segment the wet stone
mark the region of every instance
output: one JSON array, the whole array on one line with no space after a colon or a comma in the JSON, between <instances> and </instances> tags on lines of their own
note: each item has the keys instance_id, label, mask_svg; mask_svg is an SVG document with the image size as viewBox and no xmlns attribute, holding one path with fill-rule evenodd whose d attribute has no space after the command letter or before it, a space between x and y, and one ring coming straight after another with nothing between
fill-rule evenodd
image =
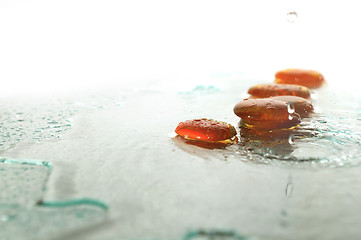
<instances>
[{"instance_id":1,"label":"wet stone","mask_svg":"<svg viewBox=\"0 0 361 240\"><path fill-rule=\"evenodd\" d=\"M248 92L252 97L253 98L265 98L275 96L281 96L286 95L297 96L302 97L307 99L310 98L310 92L308 88L304 86L297 85L291 84L259 84L249 88Z\"/></svg>"},{"instance_id":2,"label":"wet stone","mask_svg":"<svg viewBox=\"0 0 361 240\"><path fill-rule=\"evenodd\" d=\"M318 88L322 86L325 82L324 76L320 73L316 71L312 70L296 69L287 69L279 71L275 74L275 82L279 84L295 84L304 86L310 88Z\"/></svg>"},{"instance_id":3,"label":"wet stone","mask_svg":"<svg viewBox=\"0 0 361 240\"><path fill-rule=\"evenodd\" d=\"M296 126L300 123L300 117L297 113L293 112L290 113L289 110L288 103L272 99L248 99L250 100L245 100L235 105L234 109L234 113L242 119L242 127L250 129L254 129L262 131L270 131L276 129L287 129Z\"/></svg>"},{"instance_id":4,"label":"wet stone","mask_svg":"<svg viewBox=\"0 0 361 240\"><path fill-rule=\"evenodd\" d=\"M296 96L290 96L284 95L286 96L277 96L269 98L272 99L288 103L294 110L297 113L302 117L306 117L310 115L313 111L313 108L312 102L304 98Z\"/></svg>"},{"instance_id":5,"label":"wet stone","mask_svg":"<svg viewBox=\"0 0 361 240\"><path fill-rule=\"evenodd\" d=\"M186 139L202 141L222 141L226 140L231 139L236 135L236 131L233 126L224 122L219 121L210 119L201 119L189 120L179 123L175 131L179 135Z\"/></svg>"}]
</instances>

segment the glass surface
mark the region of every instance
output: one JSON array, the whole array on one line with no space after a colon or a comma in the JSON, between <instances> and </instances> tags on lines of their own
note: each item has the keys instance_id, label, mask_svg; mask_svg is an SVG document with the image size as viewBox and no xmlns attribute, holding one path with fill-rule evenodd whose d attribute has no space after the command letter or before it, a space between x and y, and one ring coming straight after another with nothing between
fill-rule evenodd
<instances>
[{"instance_id":1,"label":"glass surface","mask_svg":"<svg viewBox=\"0 0 361 240\"><path fill-rule=\"evenodd\" d=\"M86 231L87 228L91 228L104 221L107 208L105 204L95 200L85 199L72 200L57 202L44 202L43 198L50 173L51 167L49 163L32 160L22 160L0 159L0 186L1 190L0 201L0 233L1 239L11 240L32 239L47 239L66 238L68 234L79 230Z\"/></svg>"},{"instance_id":2,"label":"glass surface","mask_svg":"<svg viewBox=\"0 0 361 240\"><path fill-rule=\"evenodd\" d=\"M274 0L178 1L156 0L152 1L82 0L45 1L0 0L0 78L1 82L0 111L0 239L68 240L167 240L256 239L260 240L337 239L359 240L361 216L360 166L361 160L361 105L359 76L361 49L359 2L355 1ZM246 97L248 88L255 84L270 83L274 80L274 73L285 68L301 68L319 70L328 82L325 86L312 92L315 113L286 135L269 138L250 136L224 149L207 149L188 144L176 137L174 131L179 122L197 118L211 118L234 125L238 129L239 119L233 112L234 105Z\"/></svg>"},{"instance_id":3,"label":"glass surface","mask_svg":"<svg viewBox=\"0 0 361 240\"><path fill-rule=\"evenodd\" d=\"M32 137L35 132L30 131L28 137L20 140L11 148L3 151L3 156L12 159L40 159L52 163L52 175L48 176L50 169L42 164L24 164L3 162L2 188L7 190L1 195L5 202L2 226L11 226L0 232L6 236L21 236L35 234L34 239L46 236L62 236L66 239L181 239L190 232L232 232L250 239L289 239L295 236L305 239L330 239L330 236L354 239L358 234L360 195L359 187L360 143L360 97L349 89L342 89L330 83L320 89L313 91L312 99L316 112L309 118L303 119L301 125L292 132L293 137L269 140L251 139L240 139L240 143L221 149L206 149L176 141L174 130L180 121L203 117L216 119L237 126L240 119L233 113L233 106L244 98L250 85L268 81L262 78L252 80L245 74L230 75L210 77L211 85L190 84L180 89L168 85L168 81L161 81L133 89L114 88L76 96L54 96L41 100L51 102L58 97L64 100L64 104L56 107L78 108L71 116L72 126L63 131L59 138L44 138L40 140ZM105 220L103 204L94 204L90 199L98 199L110 206ZM17 215L20 211L24 217L14 219L12 211ZM83 205L77 200L68 205L70 199L84 199ZM40 119L34 115L24 115L26 119ZM98 227L88 227L94 220ZM45 193L42 187L48 178ZM14 100L18 103L26 100L19 98ZM68 114L58 121L66 121ZM210 236L197 236L203 240ZM13 199L13 190L18 197ZM47 115L45 110L39 115ZM29 229L42 229L34 232Z\"/></svg>"}]
</instances>

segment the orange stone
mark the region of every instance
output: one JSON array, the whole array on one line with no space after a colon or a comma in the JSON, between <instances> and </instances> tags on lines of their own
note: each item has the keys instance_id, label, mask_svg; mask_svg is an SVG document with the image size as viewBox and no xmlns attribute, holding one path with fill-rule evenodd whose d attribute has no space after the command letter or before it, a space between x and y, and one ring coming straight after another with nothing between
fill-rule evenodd
<instances>
[{"instance_id":1,"label":"orange stone","mask_svg":"<svg viewBox=\"0 0 361 240\"><path fill-rule=\"evenodd\" d=\"M322 86L325 82L325 80L322 74L318 72L313 70L293 69L284 69L286 70L278 71L275 75L275 82L281 84L295 84L305 86L309 88L318 88Z\"/></svg>"},{"instance_id":2,"label":"orange stone","mask_svg":"<svg viewBox=\"0 0 361 240\"><path fill-rule=\"evenodd\" d=\"M300 117L297 113L293 112L289 112L288 103L268 98L263 99L251 99L242 101L235 105L234 109L234 113L242 119L242 127L250 129L255 129L263 131L271 131L277 129L288 129L298 125L300 122Z\"/></svg>"},{"instance_id":3,"label":"orange stone","mask_svg":"<svg viewBox=\"0 0 361 240\"><path fill-rule=\"evenodd\" d=\"M310 115L310 113L312 113L314 108L313 107L312 102L304 98L296 96L290 96L284 95L286 96L277 96L269 98L272 99L282 101L287 103L291 105L289 106L293 106L295 112L299 114L302 117L306 117Z\"/></svg>"},{"instance_id":4,"label":"orange stone","mask_svg":"<svg viewBox=\"0 0 361 240\"><path fill-rule=\"evenodd\" d=\"M265 98L275 96L289 95L302 97L307 99L310 98L310 92L308 88L304 86L297 85L291 84L260 84L252 87L248 90L248 93L253 96L251 97L258 98Z\"/></svg>"},{"instance_id":5,"label":"orange stone","mask_svg":"<svg viewBox=\"0 0 361 240\"><path fill-rule=\"evenodd\" d=\"M224 122L204 118L202 119L189 120L179 123L175 131L179 135L186 139L201 141L222 141L227 140L233 138L236 134L235 128L231 125Z\"/></svg>"},{"instance_id":6,"label":"orange stone","mask_svg":"<svg viewBox=\"0 0 361 240\"><path fill-rule=\"evenodd\" d=\"M230 145L238 143L238 138L236 137L231 138L233 139L222 141L203 141L187 139L179 135L178 135L173 138L176 142L183 143L190 145L193 145L201 148L212 149L223 149Z\"/></svg>"}]
</instances>

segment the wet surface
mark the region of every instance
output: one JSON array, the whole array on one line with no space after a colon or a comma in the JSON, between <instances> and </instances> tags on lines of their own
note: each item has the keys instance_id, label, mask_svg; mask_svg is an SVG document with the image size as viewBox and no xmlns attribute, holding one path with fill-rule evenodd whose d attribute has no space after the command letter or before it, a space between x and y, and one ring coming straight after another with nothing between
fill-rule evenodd
<instances>
[{"instance_id":1,"label":"wet surface","mask_svg":"<svg viewBox=\"0 0 361 240\"><path fill-rule=\"evenodd\" d=\"M1 193L0 198L0 233L1 239L11 240L32 239L36 240L45 239L51 239L63 237L70 233L91 227L104 221L106 214L107 206L99 201L88 199L83 199L54 202L43 202L43 196L46 191L48 180L50 176L51 166L49 163L32 160L22 160L0 159L0 169L1 173L0 178Z\"/></svg>"},{"instance_id":2,"label":"wet surface","mask_svg":"<svg viewBox=\"0 0 361 240\"><path fill-rule=\"evenodd\" d=\"M228 230L253 239L276 240L283 239L358 239L360 217L361 181L359 177L361 158L360 139L361 101L357 95L342 91L329 85L313 92L313 103L316 114L302 120L301 126L286 135L268 138L260 138L238 134L239 143L223 148L207 149L176 140L174 130L179 122L189 119L212 118L237 126L240 119L232 113L234 105L241 100L251 83L241 77L220 79L221 86L194 86L187 91L168 88L161 81L154 90L146 86L130 91L115 89L111 92L98 92L85 97L74 97L57 108L44 108L33 119L38 120L58 109L77 109L73 115L64 114L57 122L72 118L71 123L54 142L47 137L37 140L34 131L14 142L11 148L4 148L2 156L20 159L41 159L51 163L54 167L44 198L44 203L83 198L100 199L109 205L108 221L98 227L69 233L66 239L179 239L192 229ZM39 197L25 201L30 202L38 201ZM8 114L12 118L16 119L16 114ZM68 214L72 215L75 211L69 210ZM34 212L29 216L39 216ZM197 236L201 239L208 239L203 236ZM229 234L225 239L232 239ZM11 123L16 120L3 121Z\"/></svg>"},{"instance_id":3,"label":"wet surface","mask_svg":"<svg viewBox=\"0 0 361 240\"><path fill-rule=\"evenodd\" d=\"M321 89L313 91L313 102L316 108L315 112L308 117L303 118L299 126L294 129L287 131L279 131L265 132L261 134L255 134L240 127L240 123L231 122L231 124L238 125L238 129L240 138L240 143L229 147L228 149L219 153L225 158L232 158L241 159L245 161L252 159L252 162L281 165L287 166L292 165L324 167L350 166L359 165L361 160L361 129L358 125L361 118L361 114L358 108L361 104L361 100L355 96L352 98L353 94L349 95L350 92L337 91L330 86ZM215 106L209 106L210 109Z\"/></svg>"},{"instance_id":4,"label":"wet surface","mask_svg":"<svg viewBox=\"0 0 361 240\"><path fill-rule=\"evenodd\" d=\"M2 99L2 106L0 112L0 153L14 146L19 142L23 140L34 141L41 141L54 139L55 140L59 139L62 134L72 126L71 117L77 111L75 107L68 103L59 101L39 102L32 102L30 103L24 99L20 101L16 99L8 100Z\"/></svg>"}]
</instances>

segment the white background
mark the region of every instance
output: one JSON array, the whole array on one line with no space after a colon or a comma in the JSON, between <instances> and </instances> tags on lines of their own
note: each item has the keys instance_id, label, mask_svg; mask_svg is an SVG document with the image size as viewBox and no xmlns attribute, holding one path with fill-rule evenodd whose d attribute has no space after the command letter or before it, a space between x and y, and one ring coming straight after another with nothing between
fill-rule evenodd
<instances>
[{"instance_id":1,"label":"white background","mask_svg":"<svg viewBox=\"0 0 361 240\"><path fill-rule=\"evenodd\" d=\"M336 83L359 82L360 44L361 40L359 32L360 14L357 1L284 1L280 0L270 1L196 1L135 0L131 1L99 0L64 0L60 1L38 0L0 0L0 77L2 94L34 93L58 90L73 90L117 84L125 84L130 81L146 81L159 78L176 83L206 79L212 74L238 72L262 76L272 82L274 71L290 67L311 68L322 72L328 81ZM299 16L294 23L287 22L287 13L295 10Z\"/></svg>"}]
</instances>

